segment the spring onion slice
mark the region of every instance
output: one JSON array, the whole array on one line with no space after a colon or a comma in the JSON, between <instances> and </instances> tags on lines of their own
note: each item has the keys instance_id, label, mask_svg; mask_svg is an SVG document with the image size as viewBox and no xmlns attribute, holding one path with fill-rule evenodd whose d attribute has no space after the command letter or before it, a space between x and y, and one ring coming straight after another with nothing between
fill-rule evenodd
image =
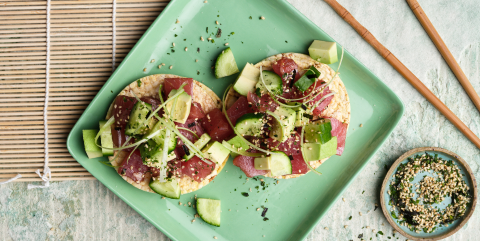
<instances>
[{"instance_id":1,"label":"spring onion slice","mask_svg":"<svg viewBox=\"0 0 480 241\"><path fill-rule=\"evenodd\" d=\"M199 138L197 134L193 131L187 128L181 127L179 127L177 126L178 129L184 130L190 132L197 138Z\"/></svg>"},{"instance_id":2,"label":"spring onion slice","mask_svg":"<svg viewBox=\"0 0 480 241\"><path fill-rule=\"evenodd\" d=\"M232 83L226 90L224 93L222 101L222 111L224 114L227 120L227 121L233 130L236 135L240 137L243 141L251 147L259 151L261 151L268 154L274 155L278 155L278 153L268 151L258 147L244 138L234 127L226 111L225 99L229 89L232 87Z\"/></svg>"},{"instance_id":3,"label":"spring onion slice","mask_svg":"<svg viewBox=\"0 0 480 241\"><path fill-rule=\"evenodd\" d=\"M95 139L95 144L99 147L101 147L101 145L97 144L97 142L102 133L108 129L106 128L110 128L110 127L115 121L115 119L113 115L112 116L99 131L96 136Z\"/></svg>"},{"instance_id":4,"label":"spring onion slice","mask_svg":"<svg viewBox=\"0 0 480 241\"><path fill-rule=\"evenodd\" d=\"M166 182L167 172L166 173L167 167L166 169L167 162L166 162L168 154L168 144L170 141L171 136L171 132L168 128L166 131L166 136L164 140L163 150L161 163L160 165L162 168L160 170L159 182Z\"/></svg>"},{"instance_id":5,"label":"spring onion slice","mask_svg":"<svg viewBox=\"0 0 480 241\"><path fill-rule=\"evenodd\" d=\"M260 66L260 79L261 79L264 86L267 90L267 91L271 96L273 95L278 98L283 99L287 101L292 102L305 99L309 97L313 92L313 91L308 94L308 95L301 98L293 99L291 99L285 98L281 96L275 94L268 88L263 79L263 73L262 75L263 69L262 71L262 66ZM316 80L315 82L314 89L316 88ZM275 100L273 97L272 98ZM295 106L298 107L300 106Z\"/></svg>"},{"instance_id":6,"label":"spring onion slice","mask_svg":"<svg viewBox=\"0 0 480 241\"><path fill-rule=\"evenodd\" d=\"M280 143L274 148L274 150L281 144L284 137L284 126L281 121L280 117L273 112L272 112L268 110L267 109L266 113L274 117L280 126L281 130L281 135L278 142Z\"/></svg>"},{"instance_id":7,"label":"spring onion slice","mask_svg":"<svg viewBox=\"0 0 480 241\"><path fill-rule=\"evenodd\" d=\"M313 106L310 110L309 113L312 113L314 109L318 107L319 104L320 106L321 102L322 102L327 98L336 94L337 93L333 91L333 92L324 96L317 102Z\"/></svg>"},{"instance_id":8,"label":"spring onion slice","mask_svg":"<svg viewBox=\"0 0 480 241\"><path fill-rule=\"evenodd\" d=\"M309 163L305 157L303 145L304 143L304 132L305 128L302 128L300 139L301 143L301 150L302 156L305 162L309 168L311 170L317 174L320 175L321 175L323 174L319 172L312 167Z\"/></svg>"},{"instance_id":9,"label":"spring onion slice","mask_svg":"<svg viewBox=\"0 0 480 241\"><path fill-rule=\"evenodd\" d=\"M261 153L253 153L241 150L236 149L231 146L228 142L224 140L222 143L222 144L226 149L230 150L230 151L240 155L245 156L258 157L265 156L265 154Z\"/></svg>"},{"instance_id":10,"label":"spring onion slice","mask_svg":"<svg viewBox=\"0 0 480 241\"><path fill-rule=\"evenodd\" d=\"M344 48L342 46L342 53L341 58L339 62L339 66L338 66L334 76L326 83L321 86L319 93L318 93L314 96L306 101L307 102L309 102L314 99L323 92L326 88L328 86L331 84L338 74L338 73L343 61L344 52ZM311 93L314 92L313 90Z\"/></svg>"}]
</instances>

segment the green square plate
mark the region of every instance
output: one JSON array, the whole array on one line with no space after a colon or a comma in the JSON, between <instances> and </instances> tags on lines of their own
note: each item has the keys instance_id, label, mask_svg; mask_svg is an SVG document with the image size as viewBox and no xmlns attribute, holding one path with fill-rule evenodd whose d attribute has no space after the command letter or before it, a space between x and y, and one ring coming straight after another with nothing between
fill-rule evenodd
<instances>
[{"instance_id":1,"label":"green square plate","mask_svg":"<svg viewBox=\"0 0 480 241\"><path fill-rule=\"evenodd\" d=\"M82 140L82 129L98 128L98 121L103 119L112 100L126 85L143 76L160 73L170 73L194 78L204 83L220 96L228 85L234 81L235 76L215 80L212 68L216 58L228 42L234 53L238 65L241 69L247 62L255 63L266 57L283 52L307 53L308 46L314 39L330 41L335 41L284 0L252 0L240 1L208 0L207 4L202 0L172 0L147 31L98 93L71 131L67 141L67 146L72 156L100 181L166 235L175 240L208 240L215 236L222 240L246 240L259 239L264 236L270 240L303 240L375 153L397 124L403 114L403 105L396 95L362 64L346 51L341 70L341 77L347 88L351 103L351 124L349 128L345 151L341 157L335 156L317 169L324 174L320 176L311 173L298 179L282 180L277 184L271 179L266 179L265 191L258 181L245 179L245 175L229 161L224 169L213 182L200 190L180 197L182 203L193 202L193 196L213 198L222 200L222 227L210 226L199 219L195 222L191 222L196 211L191 207L178 205L178 200L161 199L159 195L148 193L135 188L123 180L113 169L102 164L97 160L89 160L85 153ZM269 209L266 215L269 220L265 221L257 209L263 205ZM218 26L222 29L222 37L215 38ZM242 196L240 192L249 192L249 197ZM211 36L216 43L206 41ZM165 67L157 68L160 63L165 63ZM338 63L331 66L336 70ZM205 41L200 41L202 35ZM266 17L261 21L260 16ZM172 48L173 41L176 47ZM364 127L358 128L361 123Z\"/></svg>"}]
</instances>

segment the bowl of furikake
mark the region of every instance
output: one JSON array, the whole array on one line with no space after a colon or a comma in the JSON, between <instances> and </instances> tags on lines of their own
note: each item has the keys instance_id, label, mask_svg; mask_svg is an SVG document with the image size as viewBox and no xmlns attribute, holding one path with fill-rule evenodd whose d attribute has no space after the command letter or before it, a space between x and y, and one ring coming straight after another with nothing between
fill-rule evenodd
<instances>
[{"instance_id":1,"label":"bowl of furikake","mask_svg":"<svg viewBox=\"0 0 480 241\"><path fill-rule=\"evenodd\" d=\"M414 149L404 154L392 165L383 182L381 193L381 201L383 212L392 226L403 235L411 239L432 240L438 240L448 237L460 229L468 220L474 211L477 197L476 182L469 166L463 159L454 153L444 149L431 147Z\"/></svg>"}]
</instances>

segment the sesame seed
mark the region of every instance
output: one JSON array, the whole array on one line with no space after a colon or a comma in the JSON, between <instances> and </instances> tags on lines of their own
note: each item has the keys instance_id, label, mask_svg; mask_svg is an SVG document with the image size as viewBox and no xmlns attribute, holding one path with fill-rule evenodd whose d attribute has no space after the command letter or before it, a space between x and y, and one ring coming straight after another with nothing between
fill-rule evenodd
<instances>
[{"instance_id":1,"label":"sesame seed","mask_svg":"<svg viewBox=\"0 0 480 241\"><path fill-rule=\"evenodd\" d=\"M349 225L344 225L344 228L347 228L348 226Z\"/></svg>"},{"instance_id":2,"label":"sesame seed","mask_svg":"<svg viewBox=\"0 0 480 241\"><path fill-rule=\"evenodd\" d=\"M344 198L342 198L343 202L346 202L346 199Z\"/></svg>"},{"instance_id":3,"label":"sesame seed","mask_svg":"<svg viewBox=\"0 0 480 241\"><path fill-rule=\"evenodd\" d=\"M213 39L210 37L206 39L209 41Z\"/></svg>"},{"instance_id":4,"label":"sesame seed","mask_svg":"<svg viewBox=\"0 0 480 241\"><path fill-rule=\"evenodd\" d=\"M162 66L161 63L160 65L158 65L159 70Z\"/></svg>"},{"instance_id":5,"label":"sesame seed","mask_svg":"<svg viewBox=\"0 0 480 241\"><path fill-rule=\"evenodd\" d=\"M156 62L155 61L155 59L153 59L149 62L152 63Z\"/></svg>"},{"instance_id":6,"label":"sesame seed","mask_svg":"<svg viewBox=\"0 0 480 241\"><path fill-rule=\"evenodd\" d=\"M204 39L202 35L200 38L201 41L204 41Z\"/></svg>"},{"instance_id":7,"label":"sesame seed","mask_svg":"<svg viewBox=\"0 0 480 241\"><path fill-rule=\"evenodd\" d=\"M261 16L260 19L263 20L266 18L263 16Z\"/></svg>"},{"instance_id":8,"label":"sesame seed","mask_svg":"<svg viewBox=\"0 0 480 241\"><path fill-rule=\"evenodd\" d=\"M362 214L363 213L359 212L359 215L362 216Z\"/></svg>"},{"instance_id":9,"label":"sesame seed","mask_svg":"<svg viewBox=\"0 0 480 241\"><path fill-rule=\"evenodd\" d=\"M188 51L188 48L186 46L184 50L187 51Z\"/></svg>"},{"instance_id":10,"label":"sesame seed","mask_svg":"<svg viewBox=\"0 0 480 241\"><path fill-rule=\"evenodd\" d=\"M165 66L165 63L162 63L162 66Z\"/></svg>"},{"instance_id":11,"label":"sesame seed","mask_svg":"<svg viewBox=\"0 0 480 241\"><path fill-rule=\"evenodd\" d=\"M143 72L146 72L147 70L147 68L145 68L144 67Z\"/></svg>"},{"instance_id":12,"label":"sesame seed","mask_svg":"<svg viewBox=\"0 0 480 241\"><path fill-rule=\"evenodd\" d=\"M195 62L198 62L198 59L196 59Z\"/></svg>"},{"instance_id":13,"label":"sesame seed","mask_svg":"<svg viewBox=\"0 0 480 241\"><path fill-rule=\"evenodd\" d=\"M209 1L205 0L204 3L207 3Z\"/></svg>"},{"instance_id":14,"label":"sesame seed","mask_svg":"<svg viewBox=\"0 0 480 241\"><path fill-rule=\"evenodd\" d=\"M225 46L228 46L229 45L228 41L226 44L225 42Z\"/></svg>"},{"instance_id":15,"label":"sesame seed","mask_svg":"<svg viewBox=\"0 0 480 241\"><path fill-rule=\"evenodd\" d=\"M175 47L175 43L173 41L172 46Z\"/></svg>"},{"instance_id":16,"label":"sesame seed","mask_svg":"<svg viewBox=\"0 0 480 241\"><path fill-rule=\"evenodd\" d=\"M165 199L165 197L160 198L163 199Z\"/></svg>"},{"instance_id":17,"label":"sesame seed","mask_svg":"<svg viewBox=\"0 0 480 241\"><path fill-rule=\"evenodd\" d=\"M181 22L177 19L176 22L177 24Z\"/></svg>"},{"instance_id":18,"label":"sesame seed","mask_svg":"<svg viewBox=\"0 0 480 241\"><path fill-rule=\"evenodd\" d=\"M220 23L217 21L214 22L218 25Z\"/></svg>"},{"instance_id":19,"label":"sesame seed","mask_svg":"<svg viewBox=\"0 0 480 241\"><path fill-rule=\"evenodd\" d=\"M329 228L327 227L323 228L326 230L329 230Z\"/></svg>"},{"instance_id":20,"label":"sesame seed","mask_svg":"<svg viewBox=\"0 0 480 241\"><path fill-rule=\"evenodd\" d=\"M363 124L360 124L359 127L363 127Z\"/></svg>"},{"instance_id":21,"label":"sesame seed","mask_svg":"<svg viewBox=\"0 0 480 241\"><path fill-rule=\"evenodd\" d=\"M170 65L169 69L172 69L173 67L173 65Z\"/></svg>"},{"instance_id":22,"label":"sesame seed","mask_svg":"<svg viewBox=\"0 0 480 241\"><path fill-rule=\"evenodd\" d=\"M256 211L259 211L260 209L261 208L257 208Z\"/></svg>"},{"instance_id":23,"label":"sesame seed","mask_svg":"<svg viewBox=\"0 0 480 241\"><path fill-rule=\"evenodd\" d=\"M217 237L215 236L212 238L217 239Z\"/></svg>"}]
</instances>

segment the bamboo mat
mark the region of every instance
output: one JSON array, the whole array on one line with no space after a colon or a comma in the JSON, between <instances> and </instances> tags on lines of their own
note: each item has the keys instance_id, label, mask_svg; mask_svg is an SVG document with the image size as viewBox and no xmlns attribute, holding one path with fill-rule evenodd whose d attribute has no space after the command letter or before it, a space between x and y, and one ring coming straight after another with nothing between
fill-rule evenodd
<instances>
[{"instance_id":1,"label":"bamboo mat","mask_svg":"<svg viewBox=\"0 0 480 241\"><path fill-rule=\"evenodd\" d=\"M50 45L49 98L47 111L48 125L48 147L49 164L52 174L52 181L75 180L89 180L94 179L69 153L66 147L66 139L72 127L101 87L111 74L113 64L118 65L167 4L169 0L85 0L68 1L51 0L50 17ZM2 0L0 6L0 182L15 177L19 172L23 177L15 181L42 181L35 172L38 169L43 170L44 160L44 131L43 110L45 102L47 37L47 1ZM115 52L113 52L113 27L112 18L114 7L115 2Z\"/></svg>"}]
</instances>

